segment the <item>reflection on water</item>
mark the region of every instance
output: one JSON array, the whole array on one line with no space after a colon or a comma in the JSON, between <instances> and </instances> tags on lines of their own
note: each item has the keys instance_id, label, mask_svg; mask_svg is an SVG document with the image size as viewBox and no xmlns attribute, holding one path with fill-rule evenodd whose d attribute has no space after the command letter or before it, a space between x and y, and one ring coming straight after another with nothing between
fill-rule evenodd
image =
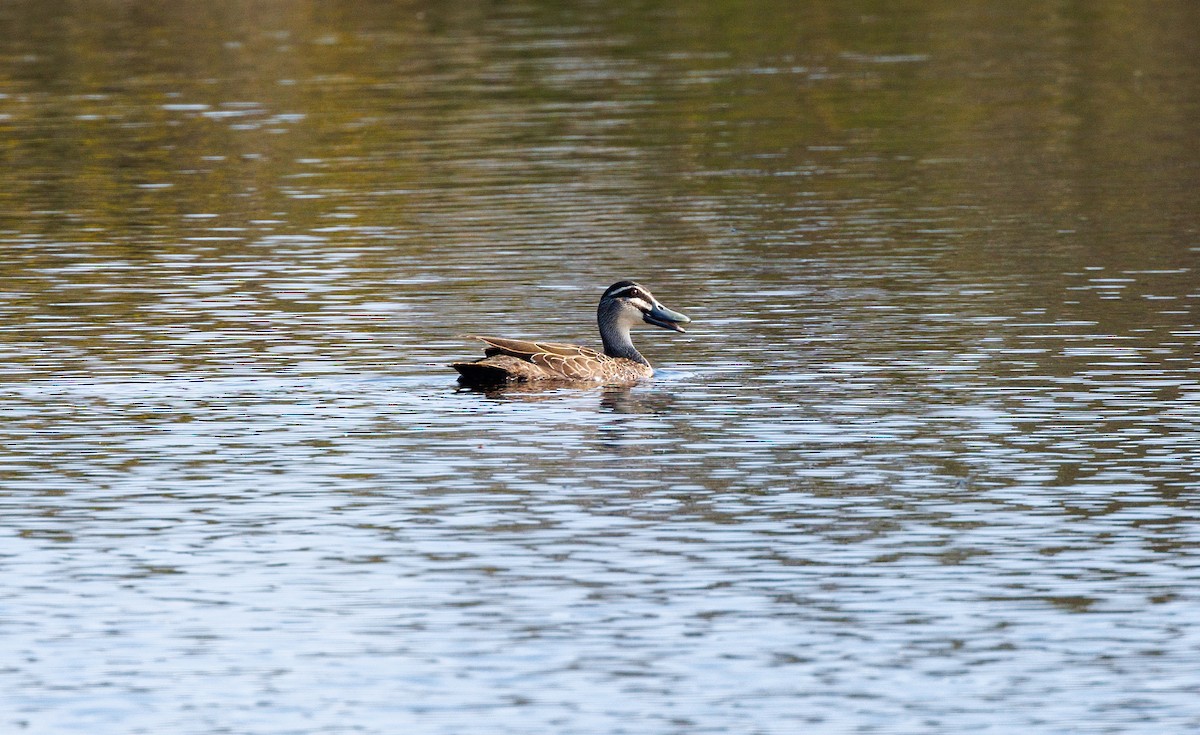
<instances>
[{"instance_id":1,"label":"reflection on water","mask_svg":"<svg viewBox=\"0 0 1200 735\"><path fill-rule=\"evenodd\" d=\"M162 4L0 7L0 179L0 581L0 723L13 732L681 732L1182 732L1200 727L1195 625L1200 414L1196 353L1200 72L1190 3L978 10L952 3L551 4L306 4L226 1L185 8ZM478 354L459 334L476 331L593 344L598 289L634 277L695 319L689 334L638 342L660 374L638 387L485 392L460 389L446 363Z\"/></svg>"}]
</instances>

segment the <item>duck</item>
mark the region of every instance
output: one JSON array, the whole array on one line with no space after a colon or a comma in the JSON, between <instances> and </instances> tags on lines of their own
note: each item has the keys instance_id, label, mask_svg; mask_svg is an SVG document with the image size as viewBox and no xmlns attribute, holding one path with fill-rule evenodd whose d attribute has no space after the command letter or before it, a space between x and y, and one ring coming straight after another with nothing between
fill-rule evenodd
<instances>
[{"instance_id":1,"label":"duck","mask_svg":"<svg viewBox=\"0 0 1200 735\"><path fill-rule=\"evenodd\" d=\"M603 351L575 345L464 334L467 339L476 339L485 343L485 357L474 361L449 363L459 374L459 382L468 386L489 386L537 381L582 382L600 385L630 384L654 376L654 370L650 363L634 346L630 334L632 328L644 323L681 333L687 331L679 325L692 321L685 315L663 306L647 288L632 280L622 280L607 288L601 298L596 313Z\"/></svg>"}]
</instances>

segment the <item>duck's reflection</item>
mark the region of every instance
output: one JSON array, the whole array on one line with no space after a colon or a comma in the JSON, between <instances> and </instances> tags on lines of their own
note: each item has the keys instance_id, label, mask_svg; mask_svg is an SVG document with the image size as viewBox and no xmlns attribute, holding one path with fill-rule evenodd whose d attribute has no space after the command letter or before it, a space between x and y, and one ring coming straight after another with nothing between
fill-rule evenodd
<instances>
[{"instance_id":1,"label":"duck's reflection","mask_svg":"<svg viewBox=\"0 0 1200 735\"><path fill-rule=\"evenodd\" d=\"M646 415L669 413L675 401L671 393L637 384L599 387L564 384L553 385L542 382L537 384L519 383L483 387L460 385L456 393L472 393L480 395L490 400L534 402L545 401L560 401L566 398L579 398L587 396L597 396L599 409L613 413Z\"/></svg>"},{"instance_id":2,"label":"duck's reflection","mask_svg":"<svg viewBox=\"0 0 1200 735\"><path fill-rule=\"evenodd\" d=\"M637 390L631 386L612 386L602 389L600 404L600 408L614 413L629 414L652 414L657 415L670 413L675 401L673 394L663 390Z\"/></svg>"}]
</instances>

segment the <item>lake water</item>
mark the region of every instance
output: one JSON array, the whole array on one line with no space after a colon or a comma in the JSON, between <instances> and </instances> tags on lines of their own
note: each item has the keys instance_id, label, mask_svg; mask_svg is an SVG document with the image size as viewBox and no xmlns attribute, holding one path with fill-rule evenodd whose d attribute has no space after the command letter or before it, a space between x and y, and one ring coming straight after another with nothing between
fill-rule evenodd
<instances>
[{"instance_id":1,"label":"lake water","mask_svg":"<svg viewBox=\"0 0 1200 735\"><path fill-rule=\"evenodd\" d=\"M1190 0L1077 4L915 2L303 3L228 1L208 3L9 3L0 13L0 731L16 733L340 734L893 733L1168 733L1200 730L1200 323L1200 13ZM631 277L694 320L686 335L647 329L634 336L660 374L639 386L480 393L459 388L447 363L481 354L464 332L596 344L595 303L607 285Z\"/></svg>"}]
</instances>

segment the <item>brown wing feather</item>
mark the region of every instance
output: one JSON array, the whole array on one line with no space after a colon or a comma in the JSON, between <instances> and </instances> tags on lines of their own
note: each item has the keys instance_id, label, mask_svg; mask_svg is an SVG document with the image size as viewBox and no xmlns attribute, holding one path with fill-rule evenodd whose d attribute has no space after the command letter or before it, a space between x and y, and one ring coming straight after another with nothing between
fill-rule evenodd
<instances>
[{"instance_id":1,"label":"brown wing feather","mask_svg":"<svg viewBox=\"0 0 1200 735\"><path fill-rule=\"evenodd\" d=\"M608 356L591 349L579 346L552 342L540 342L481 336L474 336L489 345L485 355L507 355L524 360L544 368L556 374L572 379L590 379L595 374L594 365L611 360Z\"/></svg>"},{"instance_id":2,"label":"brown wing feather","mask_svg":"<svg viewBox=\"0 0 1200 735\"><path fill-rule=\"evenodd\" d=\"M534 342L501 338L497 338L475 335L467 335L468 338L481 340L490 347L484 351L488 355L505 354L527 360L530 355L534 354L538 351Z\"/></svg>"},{"instance_id":3,"label":"brown wing feather","mask_svg":"<svg viewBox=\"0 0 1200 735\"><path fill-rule=\"evenodd\" d=\"M575 380L592 380L601 376L605 364L612 361L611 357L589 351L593 354L581 354L567 355L544 352L533 355L531 359L532 362L567 378Z\"/></svg>"},{"instance_id":4,"label":"brown wing feather","mask_svg":"<svg viewBox=\"0 0 1200 735\"><path fill-rule=\"evenodd\" d=\"M474 335L466 335L489 345L485 350L486 358L480 362L492 365L505 371L511 378L522 380L557 378L569 380L635 380L641 377L647 377L653 372L632 361L614 358L586 347L559 343L530 341Z\"/></svg>"},{"instance_id":5,"label":"brown wing feather","mask_svg":"<svg viewBox=\"0 0 1200 735\"><path fill-rule=\"evenodd\" d=\"M601 353L585 347L560 343L531 341L475 335L468 335L468 337L482 341L499 352L494 354L507 354L524 359L530 359L533 355L542 353L554 355L569 356L602 357Z\"/></svg>"}]
</instances>

